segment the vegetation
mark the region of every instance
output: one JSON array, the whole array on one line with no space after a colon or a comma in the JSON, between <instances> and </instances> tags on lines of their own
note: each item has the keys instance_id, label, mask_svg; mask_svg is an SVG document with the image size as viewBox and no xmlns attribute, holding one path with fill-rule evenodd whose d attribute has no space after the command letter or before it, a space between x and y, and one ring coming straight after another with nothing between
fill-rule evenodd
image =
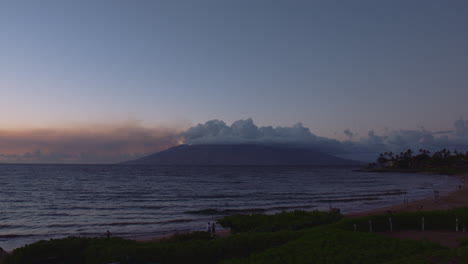
<instances>
[{"instance_id":1,"label":"vegetation","mask_svg":"<svg viewBox=\"0 0 468 264\"><path fill-rule=\"evenodd\" d=\"M378 232L389 230L388 217L392 217L394 230L416 230L421 228L421 217L425 218L426 229L446 229L455 231L455 218L459 219L460 230L468 221L468 207L454 210L377 215L360 218L344 218L337 212L306 212L302 211L284 212L273 215L238 215L226 217L218 221L224 226L233 228L235 233L230 236L222 238L209 236L208 232L198 232L177 235L169 239L157 242L139 242L116 238L84 238L72 237L39 242L14 250L2 264L33 263L83 263L90 264L118 262L123 264L140 263L222 263L226 264L249 263L357 263L363 264L370 263L465 263L468 258L468 239L463 240L457 249L448 249L428 241L405 240L384 236ZM369 232L369 220L372 221L373 232Z\"/></svg>"},{"instance_id":2,"label":"vegetation","mask_svg":"<svg viewBox=\"0 0 468 264\"><path fill-rule=\"evenodd\" d=\"M296 239L302 235L300 232L288 231L278 231L280 232L245 234L240 234L222 238L188 240L176 242L171 241L151 242L142 242L113 238L82 238L72 237L39 242L17 249L6 259L5 264L34 263L65 263L76 264L81 263L92 264L117 262L124 263L217 263L223 259L248 257L251 253L261 251Z\"/></svg>"},{"instance_id":3,"label":"vegetation","mask_svg":"<svg viewBox=\"0 0 468 264\"><path fill-rule=\"evenodd\" d=\"M385 232L390 231L390 218L393 231L394 230L422 230L422 223L424 217L424 230L456 230L456 224L461 232L463 229L468 230L468 207L448 210L430 211L391 213L379 215L375 215L359 218L347 218L335 224L336 228L347 230L354 230L362 232L369 232L371 226L373 232Z\"/></svg>"},{"instance_id":4,"label":"vegetation","mask_svg":"<svg viewBox=\"0 0 468 264\"><path fill-rule=\"evenodd\" d=\"M461 248L452 249L438 250L426 252L425 254L418 254L389 262L386 264L459 264L457 263L463 264L468 263L468 249L465 247L459 247Z\"/></svg>"},{"instance_id":5,"label":"vegetation","mask_svg":"<svg viewBox=\"0 0 468 264\"><path fill-rule=\"evenodd\" d=\"M348 264L358 263L384 263L390 260L395 260L403 257L427 252L442 249L441 246L425 241L418 241L402 240L394 238L386 237L372 233L364 233L325 228L307 232L303 237L282 245L258 253L254 253L247 258L229 260L221 263L235 264L240 263L305 263L323 264L344 263Z\"/></svg>"},{"instance_id":6,"label":"vegetation","mask_svg":"<svg viewBox=\"0 0 468 264\"><path fill-rule=\"evenodd\" d=\"M336 222L342 218L342 215L338 212L320 212L316 210L310 212L299 210L279 213L272 215L259 214L247 215L241 215L239 214L225 217L217 222L225 228L230 228L231 232L235 233L246 232L273 232L281 230L298 230Z\"/></svg>"},{"instance_id":7,"label":"vegetation","mask_svg":"<svg viewBox=\"0 0 468 264\"><path fill-rule=\"evenodd\" d=\"M413 155L413 150L409 149L396 155L392 152L385 152L380 154L376 162L368 165L369 169L385 171L422 171L446 173L453 173L468 172L468 151L465 153L454 151L452 152L446 149L432 153L428 150L420 149L419 154Z\"/></svg>"}]
</instances>

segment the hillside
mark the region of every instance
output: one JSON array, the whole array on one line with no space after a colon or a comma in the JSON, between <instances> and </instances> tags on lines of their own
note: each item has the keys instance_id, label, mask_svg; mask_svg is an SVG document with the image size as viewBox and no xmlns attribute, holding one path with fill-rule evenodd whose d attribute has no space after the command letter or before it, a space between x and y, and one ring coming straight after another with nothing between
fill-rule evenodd
<instances>
[{"instance_id":1,"label":"hillside","mask_svg":"<svg viewBox=\"0 0 468 264\"><path fill-rule=\"evenodd\" d=\"M340 158L316 151L310 149L279 146L251 145L247 144L239 144L237 145L181 145L135 160L125 162L122 164L142 164L165 165L320 165L324 166L337 165L357 165L362 163L351 160Z\"/></svg>"}]
</instances>

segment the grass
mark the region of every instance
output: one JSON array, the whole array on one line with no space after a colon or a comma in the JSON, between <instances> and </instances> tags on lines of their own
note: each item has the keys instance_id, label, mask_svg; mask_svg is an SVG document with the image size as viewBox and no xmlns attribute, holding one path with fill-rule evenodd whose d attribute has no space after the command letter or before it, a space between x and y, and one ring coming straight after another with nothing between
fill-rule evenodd
<instances>
[{"instance_id":1,"label":"grass","mask_svg":"<svg viewBox=\"0 0 468 264\"><path fill-rule=\"evenodd\" d=\"M254 253L247 258L241 259L236 259L223 262L227 264L248 263L314 263L318 264L341 263L382 263L410 255L443 249L441 246L427 241L417 241L403 240L385 237L379 234L355 232L337 229L326 228L318 230L309 231L302 237L298 239L282 245L274 247L259 253Z\"/></svg>"},{"instance_id":2,"label":"grass","mask_svg":"<svg viewBox=\"0 0 468 264\"><path fill-rule=\"evenodd\" d=\"M280 230L298 230L333 223L342 219L342 214L335 212L320 212L316 210L310 212L299 210L288 212L283 212L270 215L261 214L243 215L238 214L225 217L217 222L225 228L230 228L231 232L235 233L246 232L274 232Z\"/></svg>"},{"instance_id":3,"label":"grass","mask_svg":"<svg viewBox=\"0 0 468 264\"><path fill-rule=\"evenodd\" d=\"M356 226L357 231L365 232L369 232L369 221L371 221L372 229L375 232L385 232L390 230L389 217L392 221L393 230L422 230L422 219L424 216L424 226L425 230L455 230L456 223L456 219L458 219L459 230L462 230L464 226L468 230L468 207L464 208L460 208L448 210L420 211L422 212L407 212L392 214L387 214L375 215L358 218L348 218L341 221L335 225L336 227L347 230L354 230L354 226Z\"/></svg>"},{"instance_id":4,"label":"grass","mask_svg":"<svg viewBox=\"0 0 468 264\"><path fill-rule=\"evenodd\" d=\"M116 238L84 238L72 237L39 242L16 249L1 264L33 263L65 263L76 264L80 263L91 264L119 262L124 263L222 263L226 264L249 263L324 263L328 264L353 263L368 264L383 263L468 263L468 238L462 241L459 248L448 249L428 241L403 240L382 235L375 232L388 230L388 215L381 215L359 218L345 218L336 213L294 211L270 215L237 215L226 217L219 221L223 226L232 228L234 232L232 236L221 238L212 238L205 232L196 232L189 234L181 234L159 242L138 242ZM418 220L424 215L428 229L454 229L454 217L459 217L464 224L468 216L468 207L454 210L396 214L392 216L395 229L411 230L418 229ZM374 233L368 233L368 220L373 220ZM354 223L358 228L354 231Z\"/></svg>"}]
</instances>

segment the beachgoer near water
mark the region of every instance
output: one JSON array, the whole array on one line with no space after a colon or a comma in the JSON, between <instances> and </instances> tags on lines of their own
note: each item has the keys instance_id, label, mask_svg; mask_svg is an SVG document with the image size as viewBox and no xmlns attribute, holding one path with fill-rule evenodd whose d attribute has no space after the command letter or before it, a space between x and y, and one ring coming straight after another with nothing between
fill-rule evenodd
<instances>
[{"instance_id":1,"label":"beachgoer near water","mask_svg":"<svg viewBox=\"0 0 468 264\"><path fill-rule=\"evenodd\" d=\"M213 221L211 228L212 233L214 234L215 232L215 224Z\"/></svg>"},{"instance_id":2,"label":"beachgoer near water","mask_svg":"<svg viewBox=\"0 0 468 264\"><path fill-rule=\"evenodd\" d=\"M110 232L111 231L107 230L106 235L107 238L110 238Z\"/></svg>"},{"instance_id":3,"label":"beachgoer near water","mask_svg":"<svg viewBox=\"0 0 468 264\"><path fill-rule=\"evenodd\" d=\"M209 221L207 224L207 232L211 232L211 226Z\"/></svg>"}]
</instances>

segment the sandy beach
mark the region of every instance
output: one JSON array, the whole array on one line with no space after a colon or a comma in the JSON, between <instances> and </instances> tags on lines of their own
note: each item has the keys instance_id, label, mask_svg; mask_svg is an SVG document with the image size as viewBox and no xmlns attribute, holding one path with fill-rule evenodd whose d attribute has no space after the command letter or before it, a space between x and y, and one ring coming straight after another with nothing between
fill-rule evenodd
<instances>
[{"instance_id":1,"label":"sandy beach","mask_svg":"<svg viewBox=\"0 0 468 264\"><path fill-rule=\"evenodd\" d=\"M439 196L437 200L435 197L430 197L418 200L410 201L406 204L394 205L366 211L345 214L345 217L363 217L367 216L387 213L390 211L394 213L399 212L431 211L434 210L444 210L468 206L468 184L466 184L466 179L468 179L468 174L463 174L453 176L460 179L459 189L454 185L455 190L447 194ZM131 239L142 242L155 241L159 241L170 238L173 234L166 234L157 236L151 235L145 236L131 237ZM421 239L419 233L412 234L411 232L401 232L398 234L394 233L388 235L417 239ZM215 234L219 237L230 236L229 230L223 230L221 229ZM449 239L447 243L451 246L457 244ZM442 245L448 239L442 239ZM463 234L459 234L459 236L466 236ZM425 239L428 234L430 233L426 233ZM435 236L440 237L437 233ZM436 241L440 243L441 241Z\"/></svg>"},{"instance_id":2,"label":"sandy beach","mask_svg":"<svg viewBox=\"0 0 468 264\"><path fill-rule=\"evenodd\" d=\"M462 175L454 175L460 179L459 188L445 195L443 195L437 198L433 197L408 202L407 204L402 204L361 212L346 214L346 217L362 217L379 214L388 213L390 210L392 213L403 212L430 211L435 210L446 210L455 208L468 206L468 185L466 179L468 178L468 174L464 174ZM383 234L392 237L404 239L423 240L428 240L449 248L454 248L458 247L460 240L467 237L468 235L465 231L461 232L455 232L452 230L431 230L422 232L419 230L408 231L407 229L403 231L389 232L384 232Z\"/></svg>"},{"instance_id":3,"label":"sandy beach","mask_svg":"<svg viewBox=\"0 0 468 264\"><path fill-rule=\"evenodd\" d=\"M468 178L468 174L461 174L453 176L460 179L460 184L457 189L455 185L456 190L444 195L439 196L436 200L435 196L434 196L419 200L409 201L405 204L400 204L376 209L362 212L358 212L346 214L347 217L360 217L391 212L393 213L400 212L430 211L435 210L446 210L455 208L460 207L468 206L468 184L466 184L466 179Z\"/></svg>"}]
</instances>

